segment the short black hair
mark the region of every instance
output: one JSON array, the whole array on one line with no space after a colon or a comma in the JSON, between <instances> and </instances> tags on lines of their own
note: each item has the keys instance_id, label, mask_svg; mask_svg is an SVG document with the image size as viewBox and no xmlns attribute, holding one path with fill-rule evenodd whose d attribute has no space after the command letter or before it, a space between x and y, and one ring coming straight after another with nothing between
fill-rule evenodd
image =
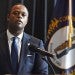
<instances>
[{"instance_id":1,"label":"short black hair","mask_svg":"<svg viewBox=\"0 0 75 75\"><path fill-rule=\"evenodd\" d=\"M18 5L22 5L26 7L27 8L26 5L25 5L21 3L17 3L15 4L11 4L9 8L8 6L8 13L7 11L8 15L11 11L13 6ZM28 10L29 9L27 9L27 10Z\"/></svg>"}]
</instances>

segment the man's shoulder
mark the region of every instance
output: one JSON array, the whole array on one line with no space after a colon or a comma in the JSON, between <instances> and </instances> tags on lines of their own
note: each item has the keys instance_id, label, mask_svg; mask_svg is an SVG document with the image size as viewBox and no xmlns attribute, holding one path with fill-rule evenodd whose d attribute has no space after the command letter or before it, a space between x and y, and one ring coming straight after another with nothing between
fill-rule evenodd
<instances>
[{"instance_id":1,"label":"man's shoulder","mask_svg":"<svg viewBox=\"0 0 75 75\"><path fill-rule=\"evenodd\" d=\"M24 35L28 36L27 37L28 39L28 37L33 40L41 41L42 40L32 35L28 34L24 32Z\"/></svg>"},{"instance_id":2,"label":"man's shoulder","mask_svg":"<svg viewBox=\"0 0 75 75\"><path fill-rule=\"evenodd\" d=\"M40 39L32 35L25 33L24 33L27 37L28 40L29 38L29 42L34 44L36 44L34 45L39 44L44 42Z\"/></svg>"}]
</instances>

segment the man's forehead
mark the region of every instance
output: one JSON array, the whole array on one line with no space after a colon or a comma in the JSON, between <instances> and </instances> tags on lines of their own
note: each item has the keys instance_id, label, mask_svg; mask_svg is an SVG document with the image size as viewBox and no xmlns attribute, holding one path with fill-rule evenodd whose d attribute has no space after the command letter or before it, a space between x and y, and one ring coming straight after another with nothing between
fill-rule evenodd
<instances>
[{"instance_id":1,"label":"man's forehead","mask_svg":"<svg viewBox=\"0 0 75 75\"><path fill-rule=\"evenodd\" d=\"M11 10L16 9L25 9L23 10L27 9L26 10L28 9L23 5L14 5L11 9Z\"/></svg>"},{"instance_id":2,"label":"man's forehead","mask_svg":"<svg viewBox=\"0 0 75 75\"><path fill-rule=\"evenodd\" d=\"M28 12L27 8L23 5L15 5L11 8L11 12L15 11L19 11L23 12L28 13Z\"/></svg>"}]
</instances>

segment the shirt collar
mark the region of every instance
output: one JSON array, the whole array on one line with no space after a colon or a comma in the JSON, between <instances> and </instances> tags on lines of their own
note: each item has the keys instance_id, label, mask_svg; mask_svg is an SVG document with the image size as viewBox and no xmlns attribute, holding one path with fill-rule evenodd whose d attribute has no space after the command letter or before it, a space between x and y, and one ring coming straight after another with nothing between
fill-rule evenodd
<instances>
[{"instance_id":1,"label":"shirt collar","mask_svg":"<svg viewBox=\"0 0 75 75\"><path fill-rule=\"evenodd\" d=\"M16 37L14 35L9 32L9 30L7 30L7 33L8 39L9 41L12 37ZM17 36L20 40L21 41L23 36L23 32Z\"/></svg>"}]
</instances>

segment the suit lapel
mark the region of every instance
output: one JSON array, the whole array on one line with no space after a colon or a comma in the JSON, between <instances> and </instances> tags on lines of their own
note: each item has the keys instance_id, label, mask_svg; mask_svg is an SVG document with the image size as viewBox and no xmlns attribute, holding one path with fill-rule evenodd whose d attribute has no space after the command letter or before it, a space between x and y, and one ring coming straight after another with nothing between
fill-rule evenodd
<instances>
[{"instance_id":1,"label":"suit lapel","mask_svg":"<svg viewBox=\"0 0 75 75\"><path fill-rule=\"evenodd\" d=\"M20 70L23 64L26 59L28 52L28 45L27 45L29 41L30 37L25 33L24 33L22 41L21 51L20 56L19 66L19 70Z\"/></svg>"}]
</instances>

